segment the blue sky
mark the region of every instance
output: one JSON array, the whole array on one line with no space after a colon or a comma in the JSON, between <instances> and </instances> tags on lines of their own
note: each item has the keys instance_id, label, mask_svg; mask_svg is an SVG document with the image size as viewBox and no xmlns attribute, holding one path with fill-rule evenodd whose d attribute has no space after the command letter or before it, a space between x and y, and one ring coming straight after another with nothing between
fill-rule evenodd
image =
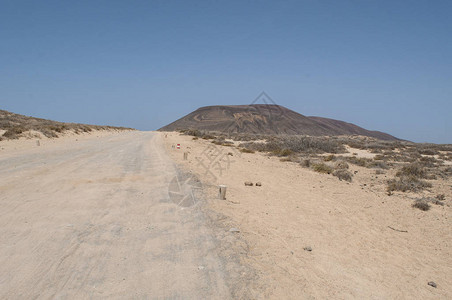
<instances>
[{"instance_id":1,"label":"blue sky","mask_svg":"<svg viewBox=\"0 0 452 300\"><path fill-rule=\"evenodd\" d=\"M307 1L40 1L0 0L0 108L17 113L62 121L127 126L145 130L157 129L201 106L223 104L249 104L264 90L275 102L303 114L334 118L354 123L367 129L385 131L398 137L420 142L452 143L452 1Z\"/></svg>"}]
</instances>

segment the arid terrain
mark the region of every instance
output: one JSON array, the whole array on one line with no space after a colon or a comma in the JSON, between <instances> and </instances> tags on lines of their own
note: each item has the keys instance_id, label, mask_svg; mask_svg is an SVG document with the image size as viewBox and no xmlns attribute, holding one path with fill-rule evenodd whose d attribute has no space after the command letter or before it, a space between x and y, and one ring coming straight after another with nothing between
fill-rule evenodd
<instances>
[{"instance_id":1,"label":"arid terrain","mask_svg":"<svg viewBox=\"0 0 452 300\"><path fill-rule=\"evenodd\" d=\"M343 153L292 153L286 149L277 149L278 142L267 143L267 147L242 142L187 130L188 135L164 132L167 150L173 159L201 179L210 211L223 214L220 220L225 228L235 228L245 243L240 250L242 263L256 270L257 281L263 292L255 297L278 299L450 299L452 295L452 231L451 227L452 181L450 175L452 162L451 151L427 151L428 145L399 145L400 149L392 149L384 142L370 141L367 146L386 150L359 149L365 139L355 140L355 148L346 145ZM425 181L400 174L404 167L426 162L421 169L426 172ZM391 186L391 179L399 183L409 179L405 193L396 189L401 186ZM218 200L218 188L219 184L227 186L226 200ZM337 175L337 170L346 170L350 177ZM184 161L183 152L188 153L188 159ZM437 162L438 153L443 160ZM262 151L247 150L253 147ZM179 143L181 149L174 148ZM246 182L254 184L247 187Z\"/></svg>"},{"instance_id":2,"label":"arid terrain","mask_svg":"<svg viewBox=\"0 0 452 300\"><path fill-rule=\"evenodd\" d=\"M452 152L449 145L418 144L396 141L391 142L362 137L287 137L238 135L227 137L199 131L171 132L150 132L107 130L84 132L69 131L56 138L37 137L24 132L20 138L0 141L0 264L0 299L56 298L249 299L450 299L452 295L451 206L452 202ZM218 198L218 185L227 185L226 201Z\"/></svg>"},{"instance_id":3,"label":"arid terrain","mask_svg":"<svg viewBox=\"0 0 452 300\"><path fill-rule=\"evenodd\" d=\"M91 131L93 132L52 139L42 138L38 147L36 138L0 141L0 277L0 299L7 299L100 299L148 298L157 299L229 299L234 292L228 274L244 272L235 259L224 262L217 254L218 243L212 226L199 207L203 204L184 189L184 176L169 158L160 135L152 132ZM183 203L179 201L186 195L190 201Z\"/></svg>"}]
</instances>

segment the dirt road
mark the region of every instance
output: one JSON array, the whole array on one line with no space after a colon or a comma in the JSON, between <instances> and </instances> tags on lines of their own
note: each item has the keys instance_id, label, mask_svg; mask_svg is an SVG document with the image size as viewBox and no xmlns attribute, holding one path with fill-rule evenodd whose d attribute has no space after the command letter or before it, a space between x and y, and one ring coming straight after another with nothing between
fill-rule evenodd
<instances>
[{"instance_id":1,"label":"dirt road","mask_svg":"<svg viewBox=\"0 0 452 300\"><path fill-rule=\"evenodd\" d=\"M40 146L14 152L0 153L0 299L69 298L107 298L196 299L217 298L226 299L230 297L222 265L214 250L215 242L198 205L177 205L168 194L168 186L179 172L166 154L159 136L151 132L129 132L114 135L47 145L43 142Z\"/></svg>"}]
</instances>

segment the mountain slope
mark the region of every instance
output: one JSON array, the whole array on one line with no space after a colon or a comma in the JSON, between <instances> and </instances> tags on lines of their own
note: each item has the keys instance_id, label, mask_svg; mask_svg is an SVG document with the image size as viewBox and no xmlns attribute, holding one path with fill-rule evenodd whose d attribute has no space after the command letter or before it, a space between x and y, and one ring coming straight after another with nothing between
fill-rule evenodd
<instances>
[{"instance_id":1,"label":"mountain slope","mask_svg":"<svg viewBox=\"0 0 452 300\"><path fill-rule=\"evenodd\" d=\"M212 106L202 107L191 113L159 129L161 131L171 131L183 129L194 129L210 131L217 131L231 133L272 134L307 135L318 136L349 135L362 135L387 140L396 140L398 139L388 134L376 131L370 131L353 124L331 119L316 117L308 117L281 106L273 105L256 104L250 105Z\"/></svg>"},{"instance_id":2,"label":"mountain slope","mask_svg":"<svg viewBox=\"0 0 452 300\"><path fill-rule=\"evenodd\" d=\"M106 126L90 125L74 123L66 123L26 116L9 112L4 110L0 110L0 139L12 139L20 137L22 133L33 130L41 133L47 137L57 137L59 133L70 130L76 133L83 132L88 132L94 130L108 130L112 129L119 130L125 130L129 128Z\"/></svg>"}]
</instances>

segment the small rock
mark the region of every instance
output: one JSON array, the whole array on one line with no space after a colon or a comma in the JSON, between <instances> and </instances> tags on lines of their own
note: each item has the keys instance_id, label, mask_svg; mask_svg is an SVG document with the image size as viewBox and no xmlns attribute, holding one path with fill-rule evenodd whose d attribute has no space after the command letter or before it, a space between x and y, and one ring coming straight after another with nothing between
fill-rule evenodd
<instances>
[{"instance_id":1,"label":"small rock","mask_svg":"<svg viewBox=\"0 0 452 300\"><path fill-rule=\"evenodd\" d=\"M435 282L431 281L427 283L429 284L428 285L433 287L436 288L437 288L437 284Z\"/></svg>"},{"instance_id":2,"label":"small rock","mask_svg":"<svg viewBox=\"0 0 452 300\"><path fill-rule=\"evenodd\" d=\"M230 228L229 232L238 233L241 231L237 228Z\"/></svg>"},{"instance_id":3,"label":"small rock","mask_svg":"<svg viewBox=\"0 0 452 300\"><path fill-rule=\"evenodd\" d=\"M206 268L203 266L198 266L198 270L202 270Z\"/></svg>"},{"instance_id":4,"label":"small rock","mask_svg":"<svg viewBox=\"0 0 452 300\"><path fill-rule=\"evenodd\" d=\"M230 200L228 201L234 204L240 204L240 201L236 200Z\"/></svg>"},{"instance_id":5,"label":"small rock","mask_svg":"<svg viewBox=\"0 0 452 300\"><path fill-rule=\"evenodd\" d=\"M354 174L357 174L358 172L359 171L354 171Z\"/></svg>"},{"instance_id":6,"label":"small rock","mask_svg":"<svg viewBox=\"0 0 452 300\"><path fill-rule=\"evenodd\" d=\"M302 248L306 251L307 251L311 252L312 250L313 249L309 246Z\"/></svg>"},{"instance_id":7,"label":"small rock","mask_svg":"<svg viewBox=\"0 0 452 300\"><path fill-rule=\"evenodd\" d=\"M229 157L230 156L233 156L233 153L232 152L228 152Z\"/></svg>"},{"instance_id":8,"label":"small rock","mask_svg":"<svg viewBox=\"0 0 452 300\"><path fill-rule=\"evenodd\" d=\"M262 186L262 183L260 182L256 182L256 184L254 185L258 186Z\"/></svg>"},{"instance_id":9,"label":"small rock","mask_svg":"<svg viewBox=\"0 0 452 300\"><path fill-rule=\"evenodd\" d=\"M245 184L245 186L253 186L253 183L249 181L246 181Z\"/></svg>"}]
</instances>

